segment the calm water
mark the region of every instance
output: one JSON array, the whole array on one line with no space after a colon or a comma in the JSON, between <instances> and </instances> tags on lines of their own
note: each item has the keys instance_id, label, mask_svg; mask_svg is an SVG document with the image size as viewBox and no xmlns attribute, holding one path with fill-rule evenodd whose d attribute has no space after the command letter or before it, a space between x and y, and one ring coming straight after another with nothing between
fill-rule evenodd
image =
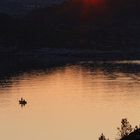
<instances>
[{"instance_id":1,"label":"calm water","mask_svg":"<svg viewBox=\"0 0 140 140\"><path fill-rule=\"evenodd\" d=\"M68 140L97 140L99 135L103 132L108 137L113 140L117 137L117 127L120 126L120 122L123 117L127 117L132 125L139 124L140 122L140 61L122 61L120 62L105 62L107 63L99 62L95 63L91 62L82 62L78 64L37 71L27 72L16 76L12 76L9 78L1 78L0 95L0 135L3 140ZM18 100L22 97L26 98L28 102L27 106L22 107L18 104Z\"/></svg>"}]
</instances>

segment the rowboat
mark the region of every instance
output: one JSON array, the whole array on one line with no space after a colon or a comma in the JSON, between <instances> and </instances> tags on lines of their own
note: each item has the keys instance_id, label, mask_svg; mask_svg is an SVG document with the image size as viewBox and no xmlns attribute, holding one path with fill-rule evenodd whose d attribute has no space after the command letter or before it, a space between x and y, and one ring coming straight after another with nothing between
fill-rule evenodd
<instances>
[{"instance_id":1,"label":"rowboat","mask_svg":"<svg viewBox=\"0 0 140 140\"><path fill-rule=\"evenodd\" d=\"M26 103L27 105L27 101L24 99L22 97L20 101L19 99L19 104L25 105Z\"/></svg>"}]
</instances>

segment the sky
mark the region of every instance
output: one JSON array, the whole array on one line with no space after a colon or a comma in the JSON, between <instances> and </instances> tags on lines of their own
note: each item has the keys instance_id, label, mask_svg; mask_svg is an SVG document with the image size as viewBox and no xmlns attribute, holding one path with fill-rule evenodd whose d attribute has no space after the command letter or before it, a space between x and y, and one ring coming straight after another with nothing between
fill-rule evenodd
<instances>
[{"instance_id":1,"label":"sky","mask_svg":"<svg viewBox=\"0 0 140 140\"><path fill-rule=\"evenodd\" d=\"M0 0L0 13L17 14L23 14L28 12L35 8L42 7L46 7L48 5L56 3L60 3L64 1L66 0L63 0ZM118 9L124 6L125 5L127 5L127 7L135 6L140 5L140 4L139 0L116 0L118 1L114 0L74 0L77 1L81 2L82 1L84 5L93 5L99 8L100 8L106 5L112 5L110 6L114 8L112 9ZM67 0L65 1L69 1Z\"/></svg>"},{"instance_id":2,"label":"sky","mask_svg":"<svg viewBox=\"0 0 140 140\"><path fill-rule=\"evenodd\" d=\"M55 3L59 3L63 1L64 0L17 0L19 1L15 0L0 0L0 13L4 13L13 14L13 15L19 13L19 14L23 14L31 10L36 7L40 6L41 7L46 7L44 6L49 5Z\"/></svg>"}]
</instances>

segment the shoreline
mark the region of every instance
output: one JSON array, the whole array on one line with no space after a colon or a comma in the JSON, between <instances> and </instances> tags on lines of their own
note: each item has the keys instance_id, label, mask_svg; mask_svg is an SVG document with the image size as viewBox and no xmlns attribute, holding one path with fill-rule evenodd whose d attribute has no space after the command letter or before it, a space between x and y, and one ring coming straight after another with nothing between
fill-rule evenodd
<instances>
[{"instance_id":1,"label":"shoreline","mask_svg":"<svg viewBox=\"0 0 140 140\"><path fill-rule=\"evenodd\" d=\"M6 50L0 51L0 59L5 58L19 57L20 58L26 61L27 59L30 60L40 60L38 59L45 60L43 61L50 59L48 60L57 61L59 60L64 61L84 61L84 60L87 61L89 60L94 61L106 61L129 60L140 60L140 52L138 51L131 52L115 51L95 51L91 49L82 49L78 48L74 49L68 48L39 48L39 49L21 50Z\"/></svg>"}]
</instances>

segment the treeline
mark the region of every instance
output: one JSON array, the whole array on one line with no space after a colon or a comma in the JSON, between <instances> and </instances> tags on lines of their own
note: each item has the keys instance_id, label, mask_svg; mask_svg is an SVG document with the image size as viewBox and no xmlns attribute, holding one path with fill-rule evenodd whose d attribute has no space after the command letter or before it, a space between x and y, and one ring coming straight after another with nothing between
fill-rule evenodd
<instances>
[{"instance_id":1,"label":"treeline","mask_svg":"<svg viewBox=\"0 0 140 140\"><path fill-rule=\"evenodd\" d=\"M133 128L132 126L127 119L128 118L123 118L121 121L121 126L117 128L118 130L118 135L116 139L117 140L139 140L140 138L140 126L137 126L137 125ZM109 139L105 137L103 133L102 133L100 137L99 136L99 140L109 140Z\"/></svg>"},{"instance_id":2,"label":"treeline","mask_svg":"<svg viewBox=\"0 0 140 140\"><path fill-rule=\"evenodd\" d=\"M13 47L17 48L28 49L36 47L67 47L78 48L76 47L85 48L90 48L96 51L119 51L117 50L126 51L139 51L140 41L139 42L140 30L140 21L139 17L140 11L140 2L137 0L121 0L117 1L111 0L105 0L105 5L102 7L98 7L94 5L87 5L81 0L73 0L71 1L62 3L61 5L53 5L50 7L34 9L33 11L23 16L19 17L12 17L8 15L4 14L0 14L0 46L9 47Z\"/></svg>"}]
</instances>

